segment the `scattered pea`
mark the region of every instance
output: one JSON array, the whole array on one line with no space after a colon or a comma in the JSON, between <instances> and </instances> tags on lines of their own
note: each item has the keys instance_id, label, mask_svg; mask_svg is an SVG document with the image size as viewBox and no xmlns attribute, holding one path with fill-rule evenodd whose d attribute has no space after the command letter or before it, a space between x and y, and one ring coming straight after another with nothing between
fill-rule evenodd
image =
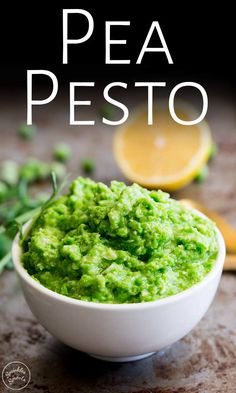
<instances>
[{"instance_id":1,"label":"scattered pea","mask_svg":"<svg viewBox=\"0 0 236 393\"><path fill-rule=\"evenodd\" d=\"M56 176L59 180L63 178L66 174L66 169L65 165L59 162L52 162L50 165L49 175L53 172L55 172Z\"/></svg>"},{"instance_id":2,"label":"scattered pea","mask_svg":"<svg viewBox=\"0 0 236 393\"><path fill-rule=\"evenodd\" d=\"M37 127L34 125L28 125L24 123L22 123L19 127L18 131L20 136L25 139L33 139L35 136L37 132Z\"/></svg>"},{"instance_id":3,"label":"scattered pea","mask_svg":"<svg viewBox=\"0 0 236 393\"><path fill-rule=\"evenodd\" d=\"M53 153L54 159L55 159L62 162L66 162L70 159L71 155L71 151L70 146L64 143L59 143L54 146Z\"/></svg>"},{"instance_id":4,"label":"scattered pea","mask_svg":"<svg viewBox=\"0 0 236 393\"><path fill-rule=\"evenodd\" d=\"M105 118L110 119L114 116L115 112L114 106L110 104L104 104L100 109L100 115Z\"/></svg>"},{"instance_id":5,"label":"scattered pea","mask_svg":"<svg viewBox=\"0 0 236 393\"><path fill-rule=\"evenodd\" d=\"M195 179L196 182L201 183L205 181L208 176L209 170L208 166L206 165L205 164L196 176Z\"/></svg>"},{"instance_id":6,"label":"scattered pea","mask_svg":"<svg viewBox=\"0 0 236 393\"><path fill-rule=\"evenodd\" d=\"M27 182L33 182L47 178L50 174L50 168L48 164L42 161L40 161L34 158L31 158L23 164L20 169L20 178L24 179Z\"/></svg>"},{"instance_id":7,"label":"scattered pea","mask_svg":"<svg viewBox=\"0 0 236 393\"><path fill-rule=\"evenodd\" d=\"M0 181L0 203L6 200L8 193L9 188L8 187L4 182Z\"/></svg>"},{"instance_id":8,"label":"scattered pea","mask_svg":"<svg viewBox=\"0 0 236 393\"><path fill-rule=\"evenodd\" d=\"M86 158L82 160L81 165L82 168L85 173L92 173L95 169L95 164L93 160L89 158Z\"/></svg>"},{"instance_id":9,"label":"scattered pea","mask_svg":"<svg viewBox=\"0 0 236 393\"><path fill-rule=\"evenodd\" d=\"M213 159L217 154L218 152L218 147L216 143L214 142L212 142L209 154L209 160Z\"/></svg>"},{"instance_id":10,"label":"scattered pea","mask_svg":"<svg viewBox=\"0 0 236 393\"><path fill-rule=\"evenodd\" d=\"M3 161L0 166L0 180L5 183L9 185L9 186L13 186L17 184L19 179L19 168L18 164L14 161L10 160L5 160L7 161Z\"/></svg>"}]
</instances>

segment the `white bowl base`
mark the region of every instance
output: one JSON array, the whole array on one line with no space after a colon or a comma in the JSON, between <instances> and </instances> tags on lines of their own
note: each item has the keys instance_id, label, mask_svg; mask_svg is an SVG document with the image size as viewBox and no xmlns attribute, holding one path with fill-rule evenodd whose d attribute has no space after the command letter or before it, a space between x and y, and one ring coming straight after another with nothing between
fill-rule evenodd
<instances>
[{"instance_id":1,"label":"white bowl base","mask_svg":"<svg viewBox=\"0 0 236 393\"><path fill-rule=\"evenodd\" d=\"M134 356L114 357L101 356L99 355L89 353L90 356L97 359L110 362L128 362L140 360L150 356L154 354L156 352L150 352L152 353L147 353L139 355Z\"/></svg>"}]
</instances>

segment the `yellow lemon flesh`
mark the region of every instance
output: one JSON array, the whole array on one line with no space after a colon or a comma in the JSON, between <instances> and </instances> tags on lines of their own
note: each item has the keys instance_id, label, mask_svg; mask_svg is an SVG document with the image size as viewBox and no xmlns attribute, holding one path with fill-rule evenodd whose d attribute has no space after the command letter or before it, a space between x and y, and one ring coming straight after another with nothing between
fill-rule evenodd
<instances>
[{"instance_id":1,"label":"yellow lemon flesh","mask_svg":"<svg viewBox=\"0 0 236 393\"><path fill-rule=\"evenodd\" d=\"M147 109L143 108L139 108L134 115L126 124L118 128L115 134L114 141L114 152L116 160L124 175L130 180L149 188L161 188L167 190L175 190L180 188L191 182L209 158L209 154L212 143L210 128L205 120L198 124L188 126L179 124L172 119L167 106L156 104L153 109L153 125L147 125ZM181 119L187 121L194 120L198 115L194 109L186 104L182 104L175 107L176 114Z\"/></svg>"}]
</instances>

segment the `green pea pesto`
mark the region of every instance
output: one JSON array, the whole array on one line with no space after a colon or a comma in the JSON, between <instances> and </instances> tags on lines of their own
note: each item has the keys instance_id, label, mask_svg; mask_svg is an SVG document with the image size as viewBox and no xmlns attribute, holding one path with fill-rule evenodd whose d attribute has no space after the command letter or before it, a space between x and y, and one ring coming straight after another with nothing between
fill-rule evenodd
<instances>
[{"instance_id":1,"label":"green pea pesto","mask_svg":"<svg viewBox=\"0 0 236 393\"><path fill-rule=\"evenodd\" d=\"M105 303L128 303L147 302L177 294L202 280L212 268L218 253L218 245L215 225L209 220L184 207L178 202L170 198L168 194L161 191L150 191L135 184L128 186L121 182L112 181L110 186L80 177L72 183L68 194L60 197L43 211L34 224L24 245L22 260L24 266L30 275L44 286L60 294L85 301Z\"/></svg>"}]
</instances>

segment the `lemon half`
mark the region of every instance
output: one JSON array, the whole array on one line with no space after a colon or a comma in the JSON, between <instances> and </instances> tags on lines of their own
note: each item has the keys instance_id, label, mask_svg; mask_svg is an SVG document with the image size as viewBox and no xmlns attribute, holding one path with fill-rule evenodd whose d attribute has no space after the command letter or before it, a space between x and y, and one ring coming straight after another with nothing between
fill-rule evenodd
<instances>
[{"instance_id":1,"label":"lemon half","mask_svg":"<svg viewBox=\"0 0 236 393\"><path fill-rule=\"evenodd\" d=\"M153 125L147 125L147 108L142 107L138 108L134 114L124 125L119 127L116 132L114 138L114 154L117 162L124 175L130 180L149 188L160 188L166 190L176 190L186 185L194 179L204 165L208 161L212 142L211 131L205 119L198 124L187 126L179 124L173 120L169 112L168 105L161 105L157 103L153 108ZM199 115L194 108L185 103L178 103L175 107L175 111L178 117L183 120L188 121L196 119Z\"/></svg>"}]
</instances>

